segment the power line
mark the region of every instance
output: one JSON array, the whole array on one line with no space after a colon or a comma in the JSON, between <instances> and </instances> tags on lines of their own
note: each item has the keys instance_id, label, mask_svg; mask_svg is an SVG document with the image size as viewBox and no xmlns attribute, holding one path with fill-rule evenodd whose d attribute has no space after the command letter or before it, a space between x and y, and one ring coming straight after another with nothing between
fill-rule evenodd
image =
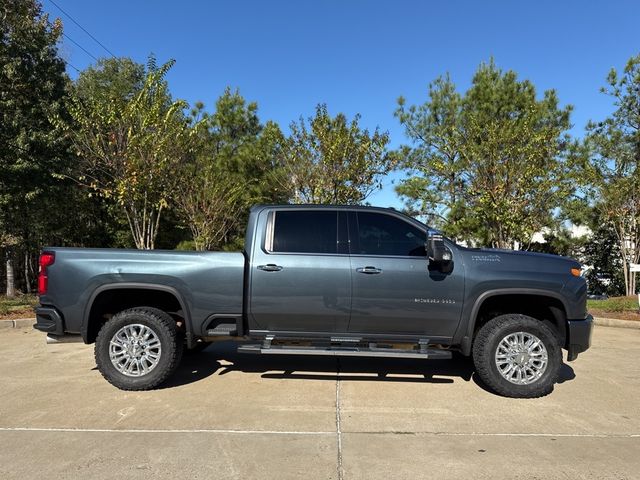
<instances>
[{"instance_id":1,"label":"power line","mask_svg":"<svg viewBox=\"0 0 640 480\"><path fill-rule=\"evenodd\" d=\"M84 47L74 40L69 36L67 34L63 33L63 36L66 38L81 49L82 50L88 55L95 60L98 61L98 59L86 49Z\"/></svg>"},{"instance_id":2,"label":"power line","mask_svg":"<svg viewBox=\"0 0 640 480\"><path fill-rule=\"evenodd\" d=\"M116 56L103 44L98 40L72 17L65 11L53 0L48 0L65 15L91 38L99 45L108 53L113 57L116 58Z\"/></svg>"},{"instance_id":3,"label":"power line","mask_svg":"<svg viewBox=\"0 0 640 480\"><path fill-rule=\"evenodd\" d=\"M66 65L72 68L78 73L82 72L76 67L68 62L69 61L62 60Z\"/></svg>"}]
</instances>

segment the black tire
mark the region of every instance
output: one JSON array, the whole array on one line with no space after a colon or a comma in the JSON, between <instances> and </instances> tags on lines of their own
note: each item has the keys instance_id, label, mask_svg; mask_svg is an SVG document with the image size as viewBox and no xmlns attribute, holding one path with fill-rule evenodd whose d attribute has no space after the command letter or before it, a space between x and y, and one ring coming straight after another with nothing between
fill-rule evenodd
<instances>
[{"instance_id":1,"label":"black tire","mask_svg":"<svg viewBox=\"0 0 640 480\"><path fill-rule=\"evenodd\" d=\"M183 351L183 341L176 327L176 322L164 311L150 307L137 307L119 312L103 325L98 334L95 345L95 358L98 369L104 378L110 383L120 389L137 391L153 389L165 381L176 369L180 362ZM156 335L160 341L161 351L159 359L154 368L147 373L140 376L128 376L118 370L110 360L110 342L112 338L121 328L133 324L139 324L149 327Z\"/></svg>"},{"instance_id":2,"label":"black tire","mask_svg":"<svg viewBox=\"0 0 640 480\"><path fill-rule=\"evenodd\" d=\"M554 385L557 381L562 361L562 354L558 336L554 330L543 322L531 317L519 314L506 314L494 318L481 327L474 340L473 349L473 359L476 371L482 381L493 391L503 396L515 398L534 398L546 395L553 391ZM522 385L513 383L503 377L496 364L495 355L501 341L510 333L523 332L535 335L541 340L547 352L547 365L541 377L531 383Z\"/></svg>"}]
</instances>

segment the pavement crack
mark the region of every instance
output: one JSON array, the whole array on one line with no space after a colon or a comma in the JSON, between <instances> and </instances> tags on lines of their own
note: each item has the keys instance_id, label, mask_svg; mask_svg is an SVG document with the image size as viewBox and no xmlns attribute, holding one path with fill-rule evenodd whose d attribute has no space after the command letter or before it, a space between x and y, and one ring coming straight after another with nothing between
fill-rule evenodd
<instances>
[{"instance_id":1,"label":"pavement crack","mask_svg":"<svg viewBox=\"0 0 640 480\"><path fill-rule=\"evenodd\" d=\"M338 480L343 480L344 476L342 452L342 441L340 399L341 387L340 378L340 361L337 357L336 362L336 425L337 447L337 474Z\"/></svg>"}]
</instances>

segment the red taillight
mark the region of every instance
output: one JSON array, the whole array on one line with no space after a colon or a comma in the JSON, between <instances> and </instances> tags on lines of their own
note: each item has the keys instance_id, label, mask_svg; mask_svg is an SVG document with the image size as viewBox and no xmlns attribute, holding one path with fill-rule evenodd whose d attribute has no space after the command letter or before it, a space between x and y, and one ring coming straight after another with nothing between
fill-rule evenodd
<instances>
[{"instance_id":1,"label":"red taillight","mask_svg":"<svg viewBox=\"0 0 640 480\"><path fill-rule=\"evenodd\" d=\"M38 289L38 295L43 295L47 293L48 286L48 282L47 267L53 265L55 261L55 254L52 252L44 252L40 255L39 262Z\"/></svg>"}]
</instances>

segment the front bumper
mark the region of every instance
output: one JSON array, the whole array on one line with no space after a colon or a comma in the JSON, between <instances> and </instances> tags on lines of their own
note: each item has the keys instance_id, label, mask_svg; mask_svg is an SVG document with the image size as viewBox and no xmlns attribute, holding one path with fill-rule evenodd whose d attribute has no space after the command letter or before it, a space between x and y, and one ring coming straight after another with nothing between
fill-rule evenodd
<instances>
[{"instance_id":1,"label":"front bumper","mask_svg":"<svg viewBox=\"0 0 640 480\"><path fill-rule=\"evenodd\" d=\"M589 313L584 320L568 320L568 336L566 344L568 352L567 361L574 361L578 356L578 354L584 352L590 347L593 327L593 317Z\"/></svg>"},{"instance_id":2,"label":"front bumper","mask_svg":"<svg viewBox=\"0 0 640 480\"><path fill-rule=\"evenodd\" d=\"M32 326L36 329L49 334L58 335L64 335L64 324L62 316L55 308L40 306L36 308L36 323Z\"/></svg>"}]
</instances>

